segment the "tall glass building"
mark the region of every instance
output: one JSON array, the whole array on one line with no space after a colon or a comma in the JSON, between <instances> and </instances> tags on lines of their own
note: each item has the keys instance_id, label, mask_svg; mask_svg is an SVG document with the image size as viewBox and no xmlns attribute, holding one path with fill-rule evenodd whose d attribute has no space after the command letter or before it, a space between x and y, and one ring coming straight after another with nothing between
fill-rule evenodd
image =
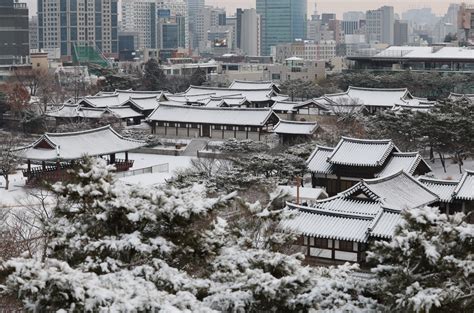
<instances>
[{"instance_id":1,"label":"tall glass building","mask_svg":"<svg viewBox=\"0 0 474 313\"><path fill-rule=\"evenodd\" d=\"M270 55L271 47L283 43L290 43L296 39L306 39L307 7L307 0L256 0L256 6L257 12L260 16L261 20L261 51L262 55Z\"/></svg>"},{"instance_id":2,"label":"tall glass building","mask_svg":"<svg viewBox=\"0 0 474 313\"><path fill-rule=\"evenodd\" d=\"M29 33L28 10L26 3L19 3L13 0L0 0L0 65L22 64L26 62L29 55Z\"/></svg>"}]
</instances>

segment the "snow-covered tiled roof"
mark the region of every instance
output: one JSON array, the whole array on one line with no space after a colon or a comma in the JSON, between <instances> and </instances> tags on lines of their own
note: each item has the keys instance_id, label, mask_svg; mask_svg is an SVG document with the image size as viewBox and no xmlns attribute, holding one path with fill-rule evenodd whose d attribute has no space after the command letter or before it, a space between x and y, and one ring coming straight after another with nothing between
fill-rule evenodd
<instances>
[{"instance_id":1,"label":"snow-covered tiled roof","mask_svg":"<svg viewBox=\"0 0 474 313\"><path fill-rule=\"evenodd\" d=\"M277 101L273 104L272 109L275 111L283 111L287 112L291 111L295 111L295 105L299 104L297 102L285 101Z\"/></svg>"},{"instance_id":2,"label":"snow-covered tiled roof","mask_svg":"<svg viewBox=\"0 0 474 313\"><path fill-rule=\"evenodd\" d=\"M328 196L324 189L318 188L299 187L299 195L301 200L307 200L314 201L324 199L328 197ZM297 187L295 186L279 186L280 189L286 192L292 197L296 200L297 194Z\"/></svg>"},{"instance_id":3,"label":"snow-covered tiled roof","mask_svg":"<svg viewBox=\"0 0 474 313\"><path fill-rule=\"evenodd\" d=\"M277 85L271 81L250 81L238 80L234 80L229 87L229 89L249 90L262 89L268 89L272 88L276 90L276 91L280 91Z\"/></svg>"},{"instance_id":4,"label":"snow-covered tiled roof","mask_svg":"<svg viewBox=\"0 0 474 313\"><path fill-rule=\"evenodd\" d=\"M113 93L117 95L120 103L123 104L128 100L131 98L150 98L154 97L160 99L164 95L163 91L146 91L126 90L117 90Z\"/></svg>"},{"instance_id":5,"label":"snow-covered tiled roof","mask_svg":"<svg viewBox=\"0 0 474 313\"><path fill-rule=\"evenodd\" d=\"M149 116L148 120L155 121L190 123L198 123L224 125L258 126L264 126L270 118L274 114L272 110L268 108L259 109L247 108L219 108L197 107L190 106L164 105L160 104L160 106Z\"/></svg>"},{"instance_id":6,"label":"snow-covered tiled roof","mask_svg":"<svg viewBox=\"0 0 474 313\"><path fill-rule=\"evenodd\" d=\"M459 100L467 100L471 102L474 102L474 94L465 94L451 93L448 98L452 100L458 101Z\"/></svg>"},{"instance_id":7,"label":"snow-covered tiled roof","mask_svg":"<svg viewBox=\"0 0 474 313\"><path fill-rule=\"evenodd\" d=\"M343 105L374 106L378 107L382 106L385 107L392 107L406 98L410 98L411 96L406 88L387 89L375 88L366 88L350 86L346 92L334 94L328 94L324 96L326 100L335 104Z\"/></svg>"},{"instance_id":8,"label":"snow-covered tiled roof","mask_svg":"<svg viewBox=\"0 0 474 313\"><path fill-rule=\"evenodd\" d=\"M375 216L379 211L381 207L379 202L368 199L358 199L348 198L339 196L335 196L330 198L320 201L315 205L315 207L343 214L355 214L365 216Z\"/></svg>"},{"instance_id":9,"label":"snow-covered tiled roof","mask_svg":"<svg viewBox=\"0 0 474 313\"><path fill-rule=\"evenodd\" d=\"M106 108L94 108L84 107L80 107L77 112L77 116L80 117L88 119L98 119L102 118L105 112L106 112Z\"/></svg>"},{"instance_id":10,"label":"snow-covered tiled roof","mask_svg":"<svg viewBox=\"0 0 474 313\"><path fill-rule=\"evenodd\" d=\"M379 238L384 239L391 239L394 233L396 226L402 222L402 215L398 212L384 211L379 212L381 213L375 218L371 227L370 233L371 237Z\"/></svg>"},{"instance_id":11,"label":"snow-covered tiled roof","mask_svg":"<svg viewBox=\"0 0 474 313\"><path fill-rule=\"evenodd\" d=\"M127 118L144 117L144 115L135 111L131 107L127 106L122 106L120 107L111 107L106 109L108 113L109 112L115 116L121 119Z\"/></svg>"},{"instance_id":12,"label":"snow-covered tiled roof","mask_svg":"<svg viewBox=\"0 0 474 313\"><path fill-rule=\"evenodd\" d=\"M306 135L313 135L316 131L318 127L317 122L306 122L292 121L280 120L280 122L275 126L274 131L275 133L280 134Z\"/></svg>"},{"instance_id":13,"label":"snow-covered tiled roof","mask_svg":"<svg viewBox=\"0 0 474 313\"><path fill-rule=\"evenodd\" d=\"M465 200L472 201L474 200L474 171L472 171L466 170L454 192L454 198L461 200Z\"/></svg>"},{"instance_id":14,"label":"snow-covered tiled roof","mask_svg":"<svg viewBox=\"0 0 474 313\"><path fill-rule=\"evenodd\" d=\"M398 149L391 140L377 140L359 139L344 137L340 141L333 152L328 158L329 163L338 165L357 166L377 167L383 165L385 161L389 156L393 150L398 151Z\"/></svg>"},{"instance_id":15,"label":"snow-covered tiled roof","mask_svg":"<svg viewBox=\"0 0 474 313\"><path fill-rule=\"evenodd\" d=\"M49 111L46 112L46 115L50 117L59 118L72 118L77 117L77 115L78 105L74 104L64 104L64 105L57 109Z\"/></svg>"},{"instance_id":16,"label":"snow-covered tiled roof","mask_svg":"<svg viewBox=\"0 0 474 313\"><path fill-rule=\"evenodd\" d=\"M80 100L79 103L80 104L84 106L89 106L95 108L103 108L115 106L119 106L123 103L121 102L120 101L119 97L116 93L112 95L90 96L85 97Z\"/></svg>"},{"instance_id":17,"label":"snow-covered tiled roof","mask_svg":"<svg viewBox=\"0 0 474 313\"><path fill-rule=\"evenodd\" d=\"M415 208L431 204L438 201L438 196L410 175L402 171L382 178L372 179L366 179L349 189L339 194L345 197L350 197L361 192L366 194L373 199L380 199L384 207L394 210L401 210L409 208Z\"/></svg>"},{"instance_id":18,"label":"snow-covered tiled roof","mask_svg":"<svg viewBox=\"0 0 474 313\"><path fill-rule=\"evenodd\" d=\"M438 197L441 202L448 203L452 202L454 192L460 181L444 180L437 179L425 177L421 177L417 180L426 187L438 196Z\"/></svg>"},{"instance_id":19,"label":"snow-covered tiled roof","mask_svg":"<svg viewBox=\"0 0 474 313\"><path fill-rule=\"evenodd\" d=\"M186 92L181 95L190 96L201 96L203 99L202 95L211 95L219 97L234 96L240 95L246 99L251 102L264 102L271 101L273 96L277 96L275 92L272 88L247 90L212 87L190 86Z\"/></svg>"},{"instance_id":20,"label":"snow-covered tiled roof","mask_svg":"<svg viewBox=\"0 0 474 313\"><path fill-rule=\"evenodd\" d=\"M332 174L332 165L327 160L334 150L334 148L326 147L317 145L315 149L310 156L307 161L307 165L310 171L314 173L327 174Z\"/></svg>"},{"instance_id":21,"label":"snow-covered tiled roof","mask_svg":"<svg viewBox=\"0 0 474 313\"><path fill-rule=\"evenodd\" d=\"M397 152L392 154L388 162L381 172L375 176L380 177L388 176L392 174L400 172L402 170L411 175L414 175L415 172L420 163L424 163L424 164L430 172L431 169L418 152L409 152L405 153Z\"/></svg>"},{"instance_id":22,"label":"snow-covered tiled roof","mask_svg":"<svg viewBox=\"0 0 474 313\"><path fill-rule=\"evenodd\" d=\"M124 138L109 126L84 131L64 133L46 133L39 139L32 144L21 149L17 150L20 157L26 159L42 161L63 160L73 160L82 158L85 155L93 156L104 155L123 152L135 149L146 145L146 142Z\"/></svg>"},{"instance_id":23,"label":"snow-covered tiled roof","mask_svg":"<svg viewBox=\"0 0 474 313\"><path fill-rule=\"evenodd\" d=\"M344 240L360 242L366 242L368 238L368 229L372 219L360 216L355 216L339 214L335 214L327 211L315 210L309 208L292 205L288 206L295 209L300 209L298 213L293 218L282 221L281 225L282 229L295 232L307 236L339 240Z\"/></svg>"},{"instance_id":24,"label":"snow-covered tiled roof","mask_svg":"<svg viewBox=\"0 0 474 313\"><path fill-rule=\"evenodd\" d=\"M138 109L142 111L147 111L156 109L158 105L158 97L156 96L151 96L149 97L133 97L129 98L129 101Z\"/></svg>"}]
</instances>

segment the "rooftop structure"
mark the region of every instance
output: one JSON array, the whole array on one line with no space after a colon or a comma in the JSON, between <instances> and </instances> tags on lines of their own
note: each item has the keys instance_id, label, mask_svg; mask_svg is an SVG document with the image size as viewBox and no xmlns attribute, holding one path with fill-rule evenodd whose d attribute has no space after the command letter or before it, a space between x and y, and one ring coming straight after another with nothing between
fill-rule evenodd
<instances>
[{"instance_id":1,"label":"rooftop structure","mask_svg":"<svg viewBox=\"0 0 474 313\"><path fill-rule=\"evenodd\" d=\"M404 171L400 171L387 177L369 180L363 180L352 188L334 197L318 201L310 206L300 206L288 203L288 207L298 212L295 217L282 222L281 227L302 235L301 245L307 247L306 256L336 262L342 262L346 261L359 262L363 261L363 254L367 249L367 243L375 239L390 239L393 235L395 228L401 221L401 210L416 208L435 203L438 199L437 195L432 192Z\"/></svg>"},{"instance_id":2,"label":"rooftop structure","mask_svg":"<svg viewBox=\"0 0 474 313\"><path fill-rule=\"evenodd\" d=\"M474 52L471 48L459 47L448 47L438 46L430 47L408 46L392 46L373 56L365 55L349 56L348 59L355 62L354 68L373 69L385 69L389 70L396 69L396 70L405 69L429 71L474 71Z\"/></svg>"},{"instance_id":3,"label":"rooftop structure","mask_svg":"<svg viewBox=\"0 0 474 313\"><path fill-rule=\"evenodd\" d=\"M229 89L246 90L253 90L268 89L272 88L276 93L280 93L281 91L278 85L274 83L271 81L252 81L234 80L229 87Z\"/></svg>"},{"instance_id":4,"label":"rooftop structure","mask_svg":"<svg viewBox=\"0 0 474 313\"><path fill-rule=\"evenodd\" d=\"M387 176L402 170L411 175L422 175L431 171L430 167L417 152L401 153L391 140L372 140L343 137L336 147L329 147L317 146L307 161L308 167L312 174L313 178L313 186L325 187L330 195L336 194L355 185L362 177L367 179Z\"/></svg>"}]
</instances>

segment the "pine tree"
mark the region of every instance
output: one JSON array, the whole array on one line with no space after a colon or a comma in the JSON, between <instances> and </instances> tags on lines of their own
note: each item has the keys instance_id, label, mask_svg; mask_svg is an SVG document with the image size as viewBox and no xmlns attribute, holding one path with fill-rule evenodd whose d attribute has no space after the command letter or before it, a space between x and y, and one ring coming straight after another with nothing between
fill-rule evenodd
<instances>
[{"instance_id":1,"label":"pine tree","mask_svg":"<svg viewBox=\"0 0 474 313\"><path fill-rule=\"evenodd\" d=\"M150 59L145 65L145 71L142 82L142 88L149 91L164 90L167 85L167 78L156 59Z\"/></svg>"},{"instance_id":2,"label":"pine tree","mask_svg":"<svg viewBox=\"0 0 474 313\"><path fill-rule=\"evenodd\" d=\"M374 244L368 256L369 260L378 264L373 271L379 277L374 286L374 290L381 302L385 304L390 311L405 312L409 311L422 312L470 312L474 306L473 284L474 280L474 257L472 253L474 249L474 226L463 221L466 217L461 213L449 217L444 214L440 214L438 208L427 208L413 209L403 213L403 222L396 230L395 235L390 242L381 241Z\"/></svg>"}]
</instances>

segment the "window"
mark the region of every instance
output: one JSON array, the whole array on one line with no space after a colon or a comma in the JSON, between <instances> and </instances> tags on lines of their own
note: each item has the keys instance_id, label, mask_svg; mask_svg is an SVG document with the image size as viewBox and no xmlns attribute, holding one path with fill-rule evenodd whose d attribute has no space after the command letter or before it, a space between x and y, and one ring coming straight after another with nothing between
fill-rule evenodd
<instances>
[{"instance_id":1,"label":"window","mask_svg":"<svg viewBox=\"0 0 474 313\"><path fill-rule=\"evenodd\" d=\"M315 238L315 244L314 242L315 247L322 248L327 248L329 247L328 243L328 239L319 238Z\"/></svg>"},{"instance_id":2,"label":"window","mask_svg":"<svg viewBox=\"0 0 474 313\"><path fill-rule=\"evenodd\" d=\"M340 242L339 240L339 250L348 251L353 251L353 242L349 241L345 241L341 240Z\"/></svg>"}]
</instances>

